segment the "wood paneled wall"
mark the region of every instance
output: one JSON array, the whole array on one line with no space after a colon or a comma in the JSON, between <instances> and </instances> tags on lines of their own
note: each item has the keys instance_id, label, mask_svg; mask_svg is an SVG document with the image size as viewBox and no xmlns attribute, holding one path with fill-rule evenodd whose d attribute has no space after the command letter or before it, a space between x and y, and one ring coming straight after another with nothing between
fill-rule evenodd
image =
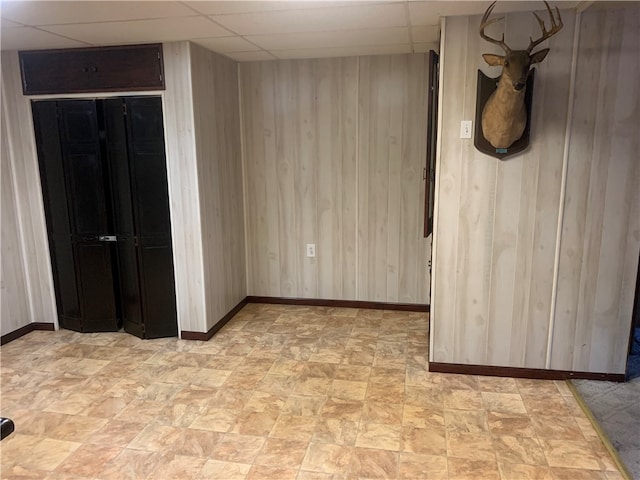
<instances>
[{"instance_id":1,"label":"wood paneled wall","mask_svg":"<svg viewBox=\"0 0 640 480\"><path fill-rule=\"evenodd\" d=\"M249 295L257 295L415 303L428 303L428 241L421 236L424 190L422 178L426 147L426 59L424 55L389 56L248 63L240 64L245 181ZM317 257L306 257L306 243L316 243Z\"/></svg>"},{"instance_id":2,"label":"wood paneled wall","mask_svg":"<svg viewBox=\"0 0 640 480\"><path fill-rule=\"evenodd\" d=\"M2 315L0 319L0 332L5 334L32 322L57 323L55 299L42 197L30 103L28 99L22 96L19 62L17 52L3 52L1 57L2 71L1 133L0 137L2 160L2 266Z\"/></svg>"},{"instance_id":3,"label":"wood paneled wall","mask_svg":"<svg viewBox=\"0 0 640 480\"><path fill-rule=\"evenodd\" d=\"M309 60L240 64L246 191L246 206L249 274L249 294L292 297L354 298L356 294L355 263L356 253L356 147L357 61L354 57L332 60ZM317 257L308 259L305 252L305 243L316 243Z\"/></svg>"},{"instance_id":4,"label":"wood paneled wall","mask_svg":"<svg viewBox=\"0 0 640 480\"><path fill-rule=\"evenodd\" d=\"M190 44L191 74L193 97L194 125L203 256L207 331L238 304L246 295L246 278L242 173L237 66L235 62L194 44Z\"/></svg>"},{"instance_id":5,"label":"wood paneled wall","mask_svg":"<svg viewBox=\"0 0 640 480\"><path fill-rule=\"evenodd\" d=\"M163 99L171 221L178 321L179 330L206 332L206 317L204 267L200 210L200 203L195 135L193 96L191 80L191 70L190 47L188 41L163 44L164 65L166 89Z\"/></svg>"},{"instance_id":6,"label":"wood paneled wall","mask_svg":"<svg viewBox=\"0 0 640 480\"><path fill-rule=\"evenodd\" d=\"M243 196L237 68L234 62L188 42L163 44L165 60L166 90L164 100L174 253L179 323L180 330L195 332L207 332L246 296Z\"/></svg>"},{"instance_id":7,"label":"wood paneled wall","mask_svg":"<svg viewBox=\"0 0 640 480\"><path fill-rule=\"evenodd\" d=\"M495 77L500 73L486 68L480 53L499 52L478 37L479 16L446 18L443 67L440 151L437 171L431 362L622 373L626 348L620 348L615 361L610 349L628 341L630 314L625 321L623 312L632 308L634 269L638 259L637 141L610 148L593 148L594 138L630 138L621 119L632 111L627 94L620 98L612 90L608 99L601 98L605 84L613 78L616 86L629 79L623 68L637 69L637 29L634 48L619 48L621 41L614 36L581 32L575 100L570 97L575 15L571 11L562 11L565 28L549 40L550 56L537 67L530 148L520 155L500 162L475 150L472 141L458 139L460 121L475 118L475 90L478 67ZM504 29L507 42L513 49L528 45L529 36L537 36L537 24L529 13L507 15L505 21L491 26L494 37ZM593 343L589 361L575 347L586 332ZM618 59L636 55L635 67L623 66L610 55L614 50L627 52ZM563 219L561 264L556 268L558 223ZM596 136L591 125L596 117L599 124L609 122L612 130ZM600 238L604 227L610 246L605 252L591 238ZM620 313L605 312L604 304L617 297ZM563 204L563 170L568 161L567 196ZM615 280L622 271L605 265L603 259L625 268L623 279ZM610 203L606 225L602 221L605 197ZM594 308L594 299L603 295L600 311ZM598 81L592 71L609 72ZM619 112L613 113L605 105L618 105ZM634 180L636 186L635 198L628 189ZM571 105L576 105L573 120L568 118ZM571 274L576 265L592 265ZM588 150L599 160L589 159L584 154ZM614 181L624 179L623 184L614 186ZM579 239L580 249L571 244ZM554 291L557 277L560 287Z\"/></svg>"},{"instance_id":8,"label":"wood paneled wall","mask_svg":"<svg viewBox=\"0 0 640 480\"><path fill-rule=\"evenodd\" d=\"M429 289L428 259L430 259L430 241L424 240L424 190L423 171L426 155L426 97L428 85L427 70L427 55L404 55L360 57L359 61L358 190L358 298L374 301L408 303L428 303Z\"/></svg>"},{"instance_id":9,"label":"wood paneled wall","mask_svg":"<svg viewBox=\"0 0 640 480\"><path fill-rule=\"evenodd\" d=\"M0 334L4 335L30 323L31 323L26 274L23 262L24 255L19 226L19 214L17 206L17 197L14 186L14 173L11 165L9 149L7 144L8 134L6 129L7 123L3 117L2 121L2 141L0 141L1 213L2 222L1 227L1 243L2 247L1 264L1 311Z\"/></svg>"},{"instance_id":10,"label":"wood paneled wall","mask_svg":"<svg viewBox=\"0 0 640 480\"><path fill-rule=\"evenodd\" d=\"M557 300L551 362L552 368L571 370L624 372L628 345L640 244L640 8L637 4L632 8L609 10L589 10L582 15L577 63L574 120L571 126L567 184L564 208Z\"/></svg>"}]
</instances>

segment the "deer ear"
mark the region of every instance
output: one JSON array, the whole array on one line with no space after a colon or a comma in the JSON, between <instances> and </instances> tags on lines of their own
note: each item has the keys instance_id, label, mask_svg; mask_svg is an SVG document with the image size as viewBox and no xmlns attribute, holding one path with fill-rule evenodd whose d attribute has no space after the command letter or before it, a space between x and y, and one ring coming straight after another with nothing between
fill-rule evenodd
<instances>
[{"instance_id":1,"label":"deer ear","mask_svg":"<svg viewBox=\"0 0 640 480\"><path fill-rule=\"evenodd\" d=\"M532 64L539 63L543 61L549 52L551 50L547 48L534 53L530 55L531 63Z\"/></svg>"},{"instance_id":2,"label":"deer ear","mask_svg":"<svg viewBox=\"0 0 640 480\"><path fill-rule=\"evenodd\" d=\"M491 66L496 66L503 65L504 61L504 56L497 55L493 54L482 54L482 56L487 63Z\"/></svg>"}]
</instances>

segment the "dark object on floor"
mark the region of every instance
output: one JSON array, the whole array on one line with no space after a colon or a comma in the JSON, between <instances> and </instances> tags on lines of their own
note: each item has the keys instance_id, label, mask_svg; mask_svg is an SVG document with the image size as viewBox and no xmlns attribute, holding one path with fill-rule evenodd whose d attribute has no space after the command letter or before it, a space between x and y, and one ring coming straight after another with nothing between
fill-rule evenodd
<instances>
[{"instance_id":1,"label":"dark object on floor","mask_svg":"<svg viewBox=\"0 0 640 480\"><path fill-rule=\"evenodd\" d=\"M640 328L635 328L631 346L631 350L627 362L627 371L626 369L627 381L635 378L640 377Z\"/></svg>"},{"instance_id":2,"label":"dark object on floor","mask_svg":"<svg viewBox=\"0 0 640 480\"><path fill-rule=\"evenodd\" d=\"M640 377L640 354L635 354L628 357L627 366L627 370L626 374L627 376L627 380L631 380Z\"/></svg>"},{"instance_id":3,"label":"dark object on floor","mask_svg":"<svg viewBox=\"0 0 640 480\"><path fill-rule=\"evenodd\" d=\"M631 350L631 354L640 354L640 328L635 328Z\"/></svg>"},{"instance_id":4,"label":"dark object on floor","mask_svg":"<svg viewBox=\"0 0 640 480\"><path fill-rule=\"evenodd\" d=\"M14 431L15 427L14 423L11 419L3 417L0 417L0 441L8 436Z\"/></svg>"},{"instance_id":5,"label":"dark object on floor","mask_svg":"<svg viewBox=\"0 0 640 480\"><path fill-rule=\"evenodd\" d=\"M571 380L593 415L635 480L640 480L640 429L640 378L636 378L623 383L586 380Z\"/></svg>"}]
</instances>

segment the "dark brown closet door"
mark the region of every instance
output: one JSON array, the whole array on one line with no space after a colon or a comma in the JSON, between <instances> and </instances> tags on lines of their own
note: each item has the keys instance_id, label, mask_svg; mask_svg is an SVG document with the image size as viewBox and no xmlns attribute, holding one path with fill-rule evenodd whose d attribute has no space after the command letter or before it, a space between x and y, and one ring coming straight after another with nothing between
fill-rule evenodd
<instances>
[{"instance_id":1,"label":"dark brown closet door","mask_svg":"<svg viewBox=\"0 0 640 480\"><path fill-rule=\"evenodd\" d=\"M107 156L111 178L112 205L117 241L116 245L117 255L116 270L117 274L120 300L120 311L123 324L126 331L144 339L144 325L143 321L138 269L137 244L135 232L127 146L127 140L124 109L124 103L122 98L104 100L104 120Z\"/></svg>"},{"instance_id":2,"label":"dark brown closet door","mask_svg":"<svg viewBox=\"0 0 640 480\"><path fill-rule=\"evenodd\" d=\"M101 150L96 101L81 100L58 102L33 102L33 110L50 245L53 261L59 319L62 327L83 332L116 331L118 327L112 272L112 243L104 240L111 232L105 188L105 179L108 173L104 166Z\"/></svg>"},{"instance_id":3,"label":"dark brown closet door","mask_svg":"<svg viewBox=\"0 0 640 480\"><path fill-rule=\"evenodd\" d=\"M161 99L157 97L134 97L125 99L130 181L139 278L144 324L145 338L177 336L177 321L173 262L171 238L171 228ZM125 322L125 329L134 327Z\"/></svg>"},{"instance_id":4,"label":"dark brown closet door","mask_svg":"<svg viewBox=\"0 0 640 480\"><path fill-rule=\"evenodd\" d=\"M38 101L33 103L34 118L58 308L61 326L82 332L113 331L122 325L126 331L142 338L177 336L177 321L168 190L161 99L157 97L132 97L97 100Z\"/></svg>"}]
</instances>

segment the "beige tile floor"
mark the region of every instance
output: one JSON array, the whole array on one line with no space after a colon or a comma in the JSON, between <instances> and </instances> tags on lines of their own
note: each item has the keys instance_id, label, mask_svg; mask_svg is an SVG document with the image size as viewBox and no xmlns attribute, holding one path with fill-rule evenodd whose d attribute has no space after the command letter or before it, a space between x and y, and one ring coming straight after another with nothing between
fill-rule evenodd
<instances>
[{"instance_id":1,"label":"beige tile floor","mask_svg":"<svg viewBox=\"0 0 640 480\"><path fill-rule=\"evenodd\" d=\"M429 373L426 367L428 339L426 314L384 311L249 304L209 342L166 339L143 341L123 333L81 334L63 330L56 332L35 331L1 348L1 414L15 419L16 432L0 443L2 478L73 479L286 479L311 480L368 478L403 479L618 479L622 477L564 382L524 380Z\"/></svg>"}]
</instances>

